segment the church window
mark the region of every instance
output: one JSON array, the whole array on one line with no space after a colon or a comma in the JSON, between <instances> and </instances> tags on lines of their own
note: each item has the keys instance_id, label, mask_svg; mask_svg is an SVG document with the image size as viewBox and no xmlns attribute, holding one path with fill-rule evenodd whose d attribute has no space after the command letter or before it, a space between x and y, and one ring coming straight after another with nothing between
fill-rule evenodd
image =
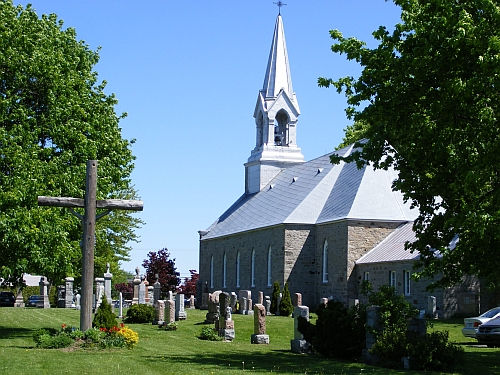
<instances>
[{"instance_id":1,"label":"church window","mask_svg":"<svg viewBox=\"0 0 500 375\"><path fill-rule=\"evenodd\" d=\"M389 285L395 288L396 286L396 271L390 271L389 274Z\"/></svg>"},{"instance_id":2,"label":"church window","mask_svg":"<svg viewBox=\"0 0 500 375\"><path fill-rule=\"evenodd\" d=\"M214 286L214 261L213 256L212 254L210 261L210 287L213 288Z\"/></svg>"},{"instance_id":3,"label":"church window","mask_svg":"<svg viewBox=\"0 0 500 375\"><path fill-rule=\"evenodd\" d=\"M226 253L224 253L223 258L223 270L222 274L223 278L222 283L224 289L226 287L227 275L227 258Z\"/></svg>"},{"instance_id":4,"label":"church window","mask_svg":"<svg viewBox=\"0 0 500 375\"><path fill-rule=\"evenodd\" d=\"M404 273L404 292L405 296L410 296L411 292L411 273L409 270L405 270Z\"/></svg>"},{"instance_id":5,"label":"church window","mask_svg":"<svg viewBox=\"0 0 500 375\"><path fill-rule=\"evenodd\" d=\"M256 147L260 147L263 143L268 143L266 142L264 142L263 138L264 136L263 129L264 131L264 122L262 112L259 112L257 123L256 122L257 128Z\"/></svg>"},{"instance_id":6,"label":"church window","mask_svg":"<svg viewBox=\"0 0 500 375\"><path fill-rule=\"evenodd\" d=\"M270 245L268 250L267 265L267 285L270 286L272 285L272 248Z\"/></svg>"},{"instance_id":7,"label":"church window","mask_svg":"<svg viewBox=\"0 0 500 375\"><path fill-rule=\"evenodd\" d=\"M289 138L288 131L289 133L288 124L289 122L288 115L282 110L277 113L275 120L275 142L274 142L276 146L288 146L288 136Z\"/></svg>"},{"instance_id":8,"label":"church window","mask_svg":"<svg viewBox=\"0 0 500 375\"><path fill-rule=\"evenodd\" d=\"M365 271L363 274L363 280L366 281L370 281L370 277L369 272Z\"/></svg>"},{"instance_id":9,"label":"church window","mask_svg":"<svg viewBox=\"0 0 500 375\"><path fill-rule=\"evenodd\" d=\"M256 250L252 249L251 258L251 286L254 287L255 285L255 251Z\"/></svg>"},{"instance_id":10,"label":"church window","mask_svg":"<svg viewBox=\"0 0 500 375\"><path fill-rule=\"evenodd\" d=\"M236 287L240 287L240 253L238 250L236 258Z\"/></svg>"},{"instance_id":11,"label":"church window","mask_svg":"<svg viewBox=\"0 0 500 375\"><path fill-rule=\"evenodd\" d=\"M328 282L328 243L326 239L325 239L323 248L322 265L322 282L324 283Z\"/></svg>"}]
</instances>

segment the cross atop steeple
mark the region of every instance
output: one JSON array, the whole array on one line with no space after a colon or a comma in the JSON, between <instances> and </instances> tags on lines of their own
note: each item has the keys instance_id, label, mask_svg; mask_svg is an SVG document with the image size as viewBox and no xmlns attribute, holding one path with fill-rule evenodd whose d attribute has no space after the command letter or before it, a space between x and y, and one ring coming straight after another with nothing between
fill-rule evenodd
<instances>
[{"instance_id":1,"label":"cross atop steeple","mask_svg":"<svg viewBox=\"0 0 500 375\"><path fill-rule=\"evenodd\" d=\"M279 14L280 16L280 11L282 6L286 6L288 4L285 4L281 1L277 1L279 2L274 2L274 4L276 4L279 8Z\"/></svg>"}]
</instances>

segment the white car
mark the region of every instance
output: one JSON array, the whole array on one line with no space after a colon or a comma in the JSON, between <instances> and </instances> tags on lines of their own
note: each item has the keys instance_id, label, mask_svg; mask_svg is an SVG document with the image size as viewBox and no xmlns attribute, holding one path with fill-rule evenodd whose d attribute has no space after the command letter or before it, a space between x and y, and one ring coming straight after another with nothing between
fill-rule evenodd
<instances>
[{"instance_id":1,"label":"white car","mask_svg":"<svg viewBox=\"0 0 500 375\"><path fill-rule=\"evenodd\" d=\"M476 333L480 325L487 322L496 317L500 317L500 307L496 307L490 310L489 310L477 317L467 318L464 319L464 328L462 328L462 332L463 336L472 338L476 338Z\"/></svg>"}]
</instances>

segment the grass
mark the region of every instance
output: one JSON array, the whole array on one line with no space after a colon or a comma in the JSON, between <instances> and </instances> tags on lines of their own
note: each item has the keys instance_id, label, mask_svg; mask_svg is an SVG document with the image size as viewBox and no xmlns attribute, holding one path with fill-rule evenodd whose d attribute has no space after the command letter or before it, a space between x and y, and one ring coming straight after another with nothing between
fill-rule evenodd
<instances>
[{"instance_id":1,"label":"grass","mask_svg":"<svg viewBox=\"0 0 500 375\"><path fill-rule=\"evenodd\" d=\"M32 336L34 330L44 327L60 328L61 324L79 326L79 311L68 309L0 308L0 374L90 374L94 375L125 374L234 374L238 373L259 374L265 373L292 374L420 374L420 372L390 370L366 365L359 362L348 362L324 358L318 355L298 355L290 352L290 340L293 335L293 319L273 316L267 318L267 332L270 337L270 345L250 345L250 336L253 332L253 316L234 315L236 338L233 342L212 342L199 340L197 337L201 331L206 311L187 310L188 320L179 322L178 331L161 331L151 324L131 324L130 327L139 333L139 344L132 350L52 350L35 348ZM473 340L463 339L460 330L463 323L459 320L435 321L433 330L449 330L451 340L463 346L466 352L466 366L454 374L467 375L478 374L491 375L500 373L500 350L478 346ZM428 372L424 374L438 374Z\"/></svg>"}]
</instances>

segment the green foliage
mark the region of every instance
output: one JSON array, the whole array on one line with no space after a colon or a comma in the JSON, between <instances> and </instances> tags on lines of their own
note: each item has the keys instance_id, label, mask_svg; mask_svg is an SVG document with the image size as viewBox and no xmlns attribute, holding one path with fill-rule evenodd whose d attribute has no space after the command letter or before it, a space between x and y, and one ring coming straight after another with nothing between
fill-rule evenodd
<instances>
[{"instance_id":1,"label":"green foliage","mask_svg":"<svg viewBox=\"0 0 500 375\"><path fill-rule=\"evenodd\" d=\"M42 336L47 335L49 336L54 335L57 333L57 330L53 328L40 328L42 329L37 329L33 334L33 339L38 346L42 339L41 338Z\"/></svg>"},{"instance_id":2,"label":"green foliage","mask_svg":"<svg viewBox=\"0 0 500 375\"><path fill-rule=\"evenodd\" d=\"M275 281L273 284L273 291L271 297L271 301L270 312L275 315L278 310L278 303L280 291L280 285L278 281Z\"/></svg>"},{"instance_id":3,"label":"green foliage","mask_svg":"<svg viewBox=\"0 0 500 375\"><path fill-rule=\"evenodd\" d=\"M223 339L218 334L216 330L212 327L203 327L200 334L198 338L202 340L213 341L220 341Z\"/></svg>"},{"instance_id":4,"label":"green foliage","mask_svg":"<svg viewBox=\"0 0 500 375\"><path fill-rule=\"evenodd\" d=\"M153 306L145 304L137 304L131 306L127 311L126 319L125 319L127 323L148 323L152 322L155 316L155 310Z\"/></svg>"},{"instance_id":5,"label":"green foliage","mask_svg":"<svg viewBox=\"0 0 500 375\"><path fill-rule=\"evenodd\" d=\"M92 326L99 328L105 328L109 330L117 326L117 321L115 315L112 311L111 305L109 304L105 295L102 296L100 307L99 306L93 319Z\"/></svg>"},{"instance_id":6,"label":"green foliage","mask_svg":"<svg viewBox=\"0 0 500 375\"><path fill-rule=\"evenodd\" d=\"M87 342L87 346L92 346L95 344L99 344L99 342L103 340L106 335L106 332L96 327L94 328L90 328L84 332L84 336L83 337L86 342Z\"/></svg>"},{"instance_id":7,"label":"green foliage","mask_svg":"<svg viewBox=\"0 0 500 375\"><path fill-rule=\"evenodd\" d=\"M53 336L46 334L40 336L40 341L37 345L37 347L47 349L56 349L68 347L74 343L74 341L71 337L66 334L60 334Z\"/></svg>"},{"instance_id":8,"label":"green foliage","mask_svg":"<svg viewBox=\"0 0 500 375\"><path fill-rule=\"evenodd\" d=\"M408 344L408 355L410 358L410 368L413 370L440 371L450 371L458 368L463 365L465 358L465 353L463 349L456 344L449 342L449 335L448 331L436 331L417 338Z\"/></svg>"},{"instance_id":9,"label":"green foliage","mask_svg":"<svg viewBox=\"0 0 500 375\"><path fill-rule=\"evenodd\" d=\"M348 309L339 301L330 300L326 306L322 303L316 312L318 316L315 326L303 318L299 319L299 324L298 329L304 336L305 340L312 344L313 349L326 357L348 359L359 357L364 346L366 333L365 330L366 314L365 306L359 304Z\"/></svg>"},{"instance_id":10,"label":"green foliage","mask_svg":"<svg viewBox=\"0 0 500 375\"><path fill-rule=\"evenodd\" d=\"M293 307L291 297L288 286L288 284L286 281L282 295L282 298L279 307L280 316L284 316L287 317L291 315L293 311Z\"/></svg>"},{"instance_id":11,"label":"green foliage","mask_svg":"<svg viewBox=\"0 0 500 375\"><path fill-rule=\"evenodd\" d=\"M176 322L169 322L171 323L166 323L158 327L161 329L164 329L166 331L176 331L178 328L178 323Z\"/></svg>"},{"instance_id":12,"label":"green foliage","mask_svg":"<svg viewBox=\"0 0 500 375\"><path fill-rule=\"evenodd\" d=\"M500 211L497 206L500 199L500 180L498 170L500 163L500 144L498 114L500 110L500 65L497 60L500 50L500 20L497 0L442 1L427 0L417 1L393 0L401 9L402 22L389 29L382 26L373 33L378 45L374 48L367 48L365 43L354 38L345 38L339 30L329 32L335 41L332 50L360 63L362 71L358 78L346 77L335 80L320 77L320 86L334 86L338 92L345 92L348 104L347 115L356 122L369 125L364 132L367 142L346 158L335 157L333 161L356 161L359 165L370 164L377 168L395 167L399 174L393 185L420 213L414 224L417 240L407 247L420 252L421 277L442 274L442 278L437 278L433 286L449 286L460 281L463 275L476 275L489 282L491 287L500 287ZM448 246L458 233L460 240L452 250Z\"/></svg>"},{"instance_id":13,"label":"green foliage","mask_svg":"<svg viewBox=\"0 0 500 375\"><path fill-rule=\"evenodd\" d=\"M337 150L348 146L365 138L365 136L368 126L364 121L357 121L353 124L347 126L344 130L345 135L344 136L341 143L336 147Z\"/></svg>"},{"instance_id":14,"label":"green foliage","mask_svg":"<svg viewBox=\"0 0 500 375\"><path fill-rule=\"evenodd\" d=\"M104 93L105 82L97 83L97 72L92 70L99 60L98 53L89 49L85 42L77 40L75 29L65 27L55 14L39 17L31 6L14 6L12 0L1 0L0 5L0 67L1 74L0 99L0 276L7 282L19 283L22 273L45 275L54 286L67 276L78 278L81 273L81 224L63 208L38 207L37 200L38 195L77 197L83 198L85 191L85 172L87 159L99 159L98 199L111 198L133 199L136 195L131 183L134 156L131 151L132 142L122 138L119 122L125 115L117 115L114 109L118 99ZM129 242L138 240L133 231L142 223L128 212L115 210L97 223L95 257L96 273L104 272L106 262L111 262L111 269L118 268L118 261L128 260L130 248Z\"/></svg>"}]
</instances>

